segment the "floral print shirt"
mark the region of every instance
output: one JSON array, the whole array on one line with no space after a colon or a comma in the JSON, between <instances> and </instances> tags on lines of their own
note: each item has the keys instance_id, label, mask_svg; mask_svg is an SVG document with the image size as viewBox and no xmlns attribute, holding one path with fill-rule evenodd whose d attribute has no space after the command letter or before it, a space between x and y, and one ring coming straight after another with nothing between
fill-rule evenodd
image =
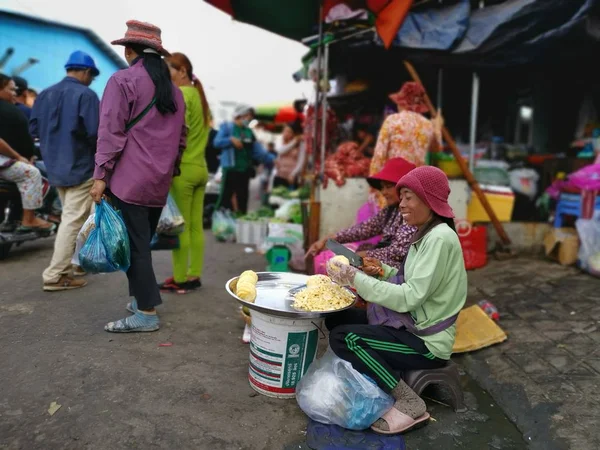
<instances>
[{"instance_id":1,"label":"floral print shirt","mask_svg":"<svg viewBox=\"0 0 600 450\"><path fill-rule=\"evenodd\" d=\"M433 123L420 114L408 111L403 111L388 116L384 122L380 130L371 165L370 174L372 175L382 170L385 164L389 159L400 157L416 165L417 167L425 165L426 156L435 138Z\"/></svg>"},{"instance_id":2,"label":"floral print shirt","mask_svg":"<svg viewBox=\"0 0 600 450\"><path fill-rule=\"evenodd\" d=\"M342 244L366 240L379 235L383 236L381 243L390 242L387 246L366 251L367 256L375 258L383 263L393 267L399 268L409 250L411 239L418 228L407 225L404 221L397 206L388 206L373 217L368 220L341 231L336 234L336 240Z\"/></svg>"}]
</instances>

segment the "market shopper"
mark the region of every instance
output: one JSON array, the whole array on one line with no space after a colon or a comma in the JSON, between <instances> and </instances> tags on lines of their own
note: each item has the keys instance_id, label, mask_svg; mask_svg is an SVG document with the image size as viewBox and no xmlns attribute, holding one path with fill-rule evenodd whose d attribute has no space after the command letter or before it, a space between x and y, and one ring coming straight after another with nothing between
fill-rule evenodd
<instances>
[{"instance_id":1,"label":"market shopper","mask_svg":"<svg viewBox=\"0 0 600 450\"><path fill-rule=\"evenodd\" d=\"M448 203L449 189L448 179L442 171L434 167L426 166L415 169L403 177L397 185L401 199L400 206L402 215L407 223L418 228L403 266L399 271L372 258L365 261L365 272L375 274L383 270L383 275L378 279L350 266L331 260L328 265L328 273L335 282L354 287L359 295L369 302L367 312L355 309L330 317L325 324L331 331L329 340L332 350L341 358L350 362L356 370L373 378L381 389L395 397L395 406L373 425L374 432L393 434L407 431L429 419L424 401L396 374L407 370L439 368L447 364L452 352L456 332L455 321L466 300L467 280L461 246L454 228L453 212Z\"/></svg>"},{"instance_id":2,"label":"market shopper","mask_svg":"<svg viewBox=\"0 0 600 450\"><path fill-rule=\"evenodd\" d=\"M26 116L27 120L29 120L31 115L31 108L27 104L27 100L29 88L28 83L24 78L18 76L14 76L13 80L16 86L16 94L15 103L19 110Z\"/></svg>"},{"instance_id":3,"label":"market shopper","mask_svg":"<svg viewBox=\"0 0 600 450\"><path fill-rule=\"evenodd\" d=\"M17 231L25 232L34 231L53 231L54 225L35 216L35 211L43 206L44 191L49 187L44 186L42 177L39 170L33 166L32 160L34 144L29 134L27 119L14 103L15 99L16 87L14 81L6 75L0 74L0 179L10 181L16 184L20 192L23 210L20 226Z\"/></svg>"},{"instance_id":4,"label":"market shopper","mask_svg":"<svg viewBox=\"0 0 600 450\"><path fill-rule=\"evenodd\" d=\"M173 275L160 285L161 290L169 292L184 293L201 287L201 278L204 261L204 242L203 219L205 190L209 175L205 152L211 128L209 106L201 83L193 74L193 67L188 57L181 53L174 53L165 59L169 67L172 80L182 91L186 107L185 118L188 131L187 136L187 145L183 153L180 166L181 175L174 178L170 191L185 221L184 231L179 235L179 248L173 251Z\"/></svg>"},{"instance_id":5,"label":"market shopper","mask_svg":"<svg viewBox=\"0 0 600 450\"><path fill-rule=\"evenodd\" d=\"M383 237L375 248L367 249L358 247L359 256L376 258L385 264L396 268L400 267L408 251L411 240L417 229L405 222L400 212L399 205L400 200L395 186L401 178L416 167L402 158L394 158L389 160L381 171L367 179L372 188L379 190L387 202L387 206L366 222L360 223L319 240L310 247L307 255L315 256L320 252L324 250L328 239L334 239L340 243L345 244L356 242L366 241L378 236Z\"/></svg>"},{"instance_id":6,"label":"market shopper","mask_svg":"<svg viewBox=\"0 0 600 450\"><path fill-rule=\"evenodd\" d=\"M125 37L111 43L125 46L124 56L131 67L114 74L108 81L101 103L98 149L95 160L94 183L90 193L95 202L99 203L106 192L114 207L120 210L128 231L131 250L131 264L127 274L129 282L129 294L135 298L126 306L133 315L107 324L104 329L109 332L145 332L159 330L159 320L155 307L162 303L152 264L150 245L175 175L179 173L178 165L181 151L186 147L185 103L182 91L173 84L168 67L162 57L170 54L162 47L161 29L151 24L135 21L128 21Z\"/></svg>"},{"instance_id":7,"label":"market shopper","mask_svg":"<svg viewBox=\"0 0 600 450\"><path fill-rule=\"evenodd\" d=\"M294 188L304 167L305 161L305 148L302 136L302 129L295 124L285 126L281 135L278 139L275 145L275 150L277 155L273 180L272 187L284 186L288 188Z\"/></svg>"},{"instance_id":8,"label":"market shopper","mask_svg":"<svg viewBox=\"0 0 600 450\"><path fill-rule=\"evenodd\" d=\"M441 146L441 139L443 120L439 113L433 120L429 120L422 115L429 110L425 102L425 92L422 86L415 82L406 82L398 93L390 95L391 100L397 105L398 112L387 117L379 132L370 169L371 174L379 172L389 158L401 157L419 167L426 164L426 156L429 151L438 151Z\"/></svg>"},{"instance_id":9,"label":"market shopper","mask_svg":"<svg viewBox=\"0 0 600 450\"><path fill-rule=\"evenodd\" d=\"M54 251L50 264L43 274L43 290L48 291L58 291L82 288L88 283L84 280L75 278L71 260L76 247L76 237L90 213L93 204L88 194L93 183L94 157L98 128L99 98L89 87L99 72L92 58L84 52L76 51L71 54L65 66L66 76L63 80L41 92L37 99L31 112L30 129L32 136L40 139L40 150L48 178L51 184L57 187L62 205L61 223L56 236Z\"/></svg>"},{"instance_id":10,"label":"market shopper","mask_svg":"<svg viewBox=\"0 0 600 450\"><path fill-rule=\"evenodd\" d=\"M248 209L249 191L250 180L256 175L255 165L260 164L271 166L275 159L257 140L249 126L253 116L253 111L251 107L246 105L240 105L235 108L232 122L227 122L222 124L214 140L213 146L222 149L220 162L223 173L220 196L217 206L238 212L245 215ZM235 194L238 208L233 207L232 199Z\"/></svg>"}]
</instances>

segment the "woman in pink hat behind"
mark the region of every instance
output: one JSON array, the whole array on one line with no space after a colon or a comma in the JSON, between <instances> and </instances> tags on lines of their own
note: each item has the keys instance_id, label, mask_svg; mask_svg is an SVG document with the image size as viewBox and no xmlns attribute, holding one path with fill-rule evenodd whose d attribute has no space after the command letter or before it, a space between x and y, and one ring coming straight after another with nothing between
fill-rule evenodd
<instances>
[{"instance_id":1,"label":"woman in pink hat behind","mask_svg":"<svg viewBox=\"0 0 600 450\"><path fill-rule=\"evenodd\" d=\"M456 333L455 321L466 300L467 280L462 251L454 226L454 214L448 203L449 185L446 175L436 167L424 166L413 169L396 184L400 197L400 211L405 222L419 229L413 238L403 267L399 270L372 259L365 260L366 272L384 274L375 278L353 267L333 261L329 261L328 274L336 283L353 286L359 295L370 304L366 314L354 310L334 316L327 325L330 329L330 346L339 357L350 362L355 369L376 381L379 387L393 396L396 401L393 408L372 426L373 431L384 434L402 433L427 422L429 418L424 401L396 374L407 370L432 369L445 366L451 356Z\"/></svg>"},{"instance_id":2,"label":"woman in pink hat behind","mask_svg":"<svg viewBox=\"0 0 600 450\"><path fill-rule=\"evenodd\" d=\"M101 103L97 150L95 160L94 184L90 193L96 203L100 202L106 192L114 207L120 210L128 230L131 250L131 265L127 273L129 284L129 293L134 299L125 307L133 315L107 324L105 330L111 332L143 332L159 330L159 321L155 307L162 303L152 264L150 242L155 231L174 176L178 175L181 152L186 146L185 104L181 91L172 83L169 69L162 57L169 55L162 45L160 29L152 24L129 20L125 38L111 42L125 47L124 55L130 67L114 74L108 81Z\"/></svg>"},{"instance_id":3,"label":"woman in pink hat behind","mask_svg":"<svg viewBox=\"0 0 600 450\"><path fill-rule=\"evenodd\" d=\"M396 189L396 185L401 178L416 167L402 158L394 158L389 160L380 172L366 179L371 187L379 191L386 200L386 206L374 216L368 220L337 232L316 242L309 248L307 255L315 256L324 250L328 239L333 239L342 244L349 244L368 240L378 236L383 239L373 248L358 247L358 253L363 257L372 257L392 267L400 267L408 251L412 237L417 229L405 223L399 209L399 198Z\"/></svg>"}]
</instances>

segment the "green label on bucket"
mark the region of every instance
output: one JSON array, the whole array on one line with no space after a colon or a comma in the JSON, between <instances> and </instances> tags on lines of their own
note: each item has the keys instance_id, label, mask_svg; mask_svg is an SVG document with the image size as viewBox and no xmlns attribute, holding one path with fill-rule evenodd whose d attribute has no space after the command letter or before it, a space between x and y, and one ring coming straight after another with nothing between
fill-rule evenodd
<instances>
[{"instance_id":1,"label":"green label on bucket","mask_svg":"<svg viewBox=\"0 0 600 450\"><path fill-rule=\"evenodd\" d=\"M300 333L289 333L287 343L282 383L284 388L289 388L294 387L302 375L302 371L304 359L307 337L307 332L302 332Z\"/></svg>"}]
</instances>

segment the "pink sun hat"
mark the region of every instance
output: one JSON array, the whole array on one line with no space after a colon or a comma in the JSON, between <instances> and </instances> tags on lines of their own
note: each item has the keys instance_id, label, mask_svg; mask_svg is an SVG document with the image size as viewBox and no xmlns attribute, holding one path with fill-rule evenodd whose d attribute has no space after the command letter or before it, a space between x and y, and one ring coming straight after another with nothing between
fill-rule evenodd
<instances>
[{"instance_id":1,"label":"pink sun hat","mask_svg":"<svg viewBox=\"0 0 600 450\"><path fill-rule=\"evenodd\" d=\"M163 56L170 56L170 54L162 45L161 32L160 28L152 24L135 20L130 20L126 22L127 28L124 38L116 40L111 42L112 45L121 45L126 46L129 44L135 44L144 46L155 50Z\"/></svg>"},{"instance_id":2,"label":"pink sun hat","mask_svg":"<svg viewBox=\"0 0 600 450\"><path fill-rule=\"evenodd\" d=\"M440 216L446 218L455 218L454 213L448 202L450 191L449 182L445 173L437 167L429 166L420 166L409 172L401 178L396 187L398 193L403 188L409 189L413 192L434 212Z\"/></svg>"}]
</instances>

